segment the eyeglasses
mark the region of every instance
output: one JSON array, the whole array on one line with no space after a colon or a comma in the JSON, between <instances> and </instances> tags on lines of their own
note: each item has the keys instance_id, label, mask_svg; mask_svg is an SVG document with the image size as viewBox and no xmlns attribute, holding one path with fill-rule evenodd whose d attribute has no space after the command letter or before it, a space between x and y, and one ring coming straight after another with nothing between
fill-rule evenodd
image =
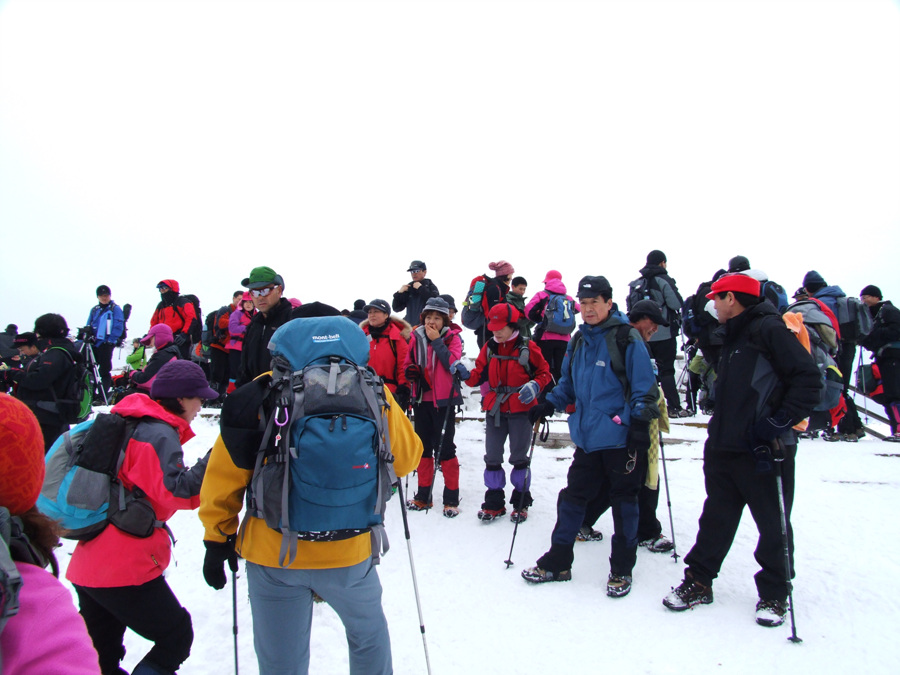
<instances>
[{"instance_id":1,"label":"eyeglasses","mask_svg":"<svg viewBox=\"0 0 900 675\"><path fill-rule=\"evenodd\" d=\"M628 456L630 458L626 461L625 468L623 475L627 475L631 473L635 470L637 457L637 449L633 450L628 450Z\"/></svg>"},{"instance_id":2,"label":"eyeglasses","mask_svg":"<svg viewBox=\"0 0 900 675\"><path fill-rule=\"evenodd\" d=\"M266 297L278 286L269 286L259 289L254 289L250 290L250 294L254 297Z\"/></svg>"}]
</instances>

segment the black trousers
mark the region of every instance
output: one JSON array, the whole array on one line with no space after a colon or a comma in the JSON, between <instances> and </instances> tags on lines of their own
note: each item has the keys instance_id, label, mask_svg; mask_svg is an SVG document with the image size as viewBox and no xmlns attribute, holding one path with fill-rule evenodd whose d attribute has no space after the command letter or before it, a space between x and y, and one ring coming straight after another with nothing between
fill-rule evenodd
<instances>
[{"instance_id":1,"label":"black trousers","mask_svg":"<svg viewBox=\"0 0 900 675\"><path fill-rule=\"evenodd\" d=\"M761 569L754 577L760 599L784 601L787 597L785 562L776 477L776 472L756 473L756 459L751 452L711 452L708 442L704 452L704 476L707 495L699 522L699 529L696 542L684 560L697 581L710 586L717 576L732 543L746 505L749 509L760 533L754 556ZM793 541L790 516L794 494L796 445L787 446L785 459L780 465L783 481L784 501L791 565L793 572Z\"/></svg>"},{"instance_id":2,"label":"black trousers","mask_svg":"<svg viewBox=\"0 0 900 675\"><path fill-rule=\"evenodd\" d=\"M189 613L180 604L163 577L161 576L139 586L100 588L75 586L79 601L80 611L99 657L102 675L120 674L119 663L126 653L123 643L124 632L127 627L155 644L143 659L168 672L175 672L189 656L193 638L192 622Z\"/></svg>"},{"instance_id":3,"label":"black trousers","mask_svg":"<svg viewBox=\"0 0 900 675\"><path fill-rule=\"evenodd\" d=\"M637 538L639 542L658 537L662 532L662 526L656 515L661 485L658 481L657 490L649 489L646 484L646 465L638 497L638 521ZM599 495L587 504L583 525L593 527L601 515L610 508L609 485L604 479Z\"/></svg>"},{"instance_id":4,"label":"black trousers","mask_svg":"<svg viewBox=\"0 0 900 675\"><path fill-rule=\"evenodd\" d=\"M537 342L545 359L548 363L551 373L554 379L554 384L559 382L561 374L561 367L568 345L568 341L563 340L543 339ZM547 393L552 390L552 386L546 389Z\"/></svg>"},{"instance_id":5,"label":"black trousers","mask_svg":"<svg viewBox=\"0 0 900 675\"><path fill-rule=\"evenodd\" d=\"M669 408L681 409L682 405L677 390L675 374L675 363L677 351L677 340L674 336L666 340L648 342L647 345L653 358L656 362L658 371L657 378L665 396Z\"/></svg>"},{"instance_id":6,"label":"black trousers","mask_svg":"<svg viewBox=\"0 0 900 675\"><path fill-rule=\"evenodd\" d=\"M102 344L93 346L94 354L98 367L99 373L101 377L101 383L105 391L109 391L112 384L110 375L112 366L112 357L115 347L113 343L104 343Z\"/></svg>"},{"instance_id":7,"label":"black trousers","mask_svg":"<svg viewBox=\"0 0 900 675\"><path fill-rule=\"evenodd\" d=\"M218 392L220 397L225 394L228 384L230 367L228 352L211 347L208 352L210 363L210 386Z\"/></svg>"}]
</instances>

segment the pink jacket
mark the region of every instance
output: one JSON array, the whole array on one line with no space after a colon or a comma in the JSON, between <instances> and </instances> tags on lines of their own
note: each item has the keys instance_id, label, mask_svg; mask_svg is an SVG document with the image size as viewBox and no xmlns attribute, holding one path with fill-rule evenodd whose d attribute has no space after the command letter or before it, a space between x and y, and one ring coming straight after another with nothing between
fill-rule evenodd
<instances>
[{"instance_id":1,"label":"pink jacket","mask_svg":"<svg viewBox=\"0 0 900 675\"><path fill-rule=\"evenodd\" d=\"M530 301L525 305L525 315L528 316L534 307L548 298L550 293L565 295L567 299L573 300L576 313L580 311L580 304L567 294L567 290L565 284L559 279L552 278L545 282L545 290L541 291L534 295ZM560 340L568 342L571 336L556 333L544 332L540 339L543 340Z\"/></svg>"},{"instance_id":2,"label":"pink jacket","mask_svg":"<svg viewBox=\"0 0 900 675\"><path fill-rule=\"evenodd\" d=\"M185 468L181 446L195 435L186 420L169 412L144 394L132 394L113 407L112 411L127 417L146 418L138 426L126 449L125 459L118 475L126 489L140 488L146 495L158 520L167 521L179 509L198 509L200 488L206 466L206 457L190 469ZM110 524L95 539L77 543L66 573L66 578L74 584L100 588L143 584L161 575L170 562L171 552L169 534L160 527L148 538L140 538L125 533Z\"/></svg>"},{"instance_id":3,"label":"pink jacket","mask_svg":"<svg viewBox=\"0 0 900 675\"><path fill-rule=\"evenodd\" d=\"M459 384L454 382L454 378L449 371L450 366L460 358L462 353L461 329L457 326L452 325L445 329L441 338L429 343L425 333L425 326L419 326L414 329L409 344L409 348L404 364L404 369L410 365L417 364L422 371L424 380L427 386L423 388L421 380L409 383L411 388L413 401L432 401L436 407L448 406L448 401L454 405L463 403Z\"/></svg>"},{"instance_id":4,"label":"pink jacket","mask_svg":"<svg viewBox=\"0 0 900 675\"><path fill-rule=\"evenodd\" d=\"M100 673L98 657L81 616L74 605L70 591L48 571L32 564L16 562L16 567L22 577L23 585L19 595L19 612L9 620L0 636L0 651L2 655L2 675L31 675L41 673L65 673L69 675L96 675Z\"/></svg>"},{"instance_id":5,"label":"pink jacket","mask_svg":"<svg viewBox=\"0 0 900 675\"><path fill-rule=\"evenodd\" d=\"M250 312L245 311L241 306L230 315L229 322L229 339L226 345L226 349L239 351L242 350L243 340L252 318L256 311L255 309Z\"/></svg>"}]
</instances>

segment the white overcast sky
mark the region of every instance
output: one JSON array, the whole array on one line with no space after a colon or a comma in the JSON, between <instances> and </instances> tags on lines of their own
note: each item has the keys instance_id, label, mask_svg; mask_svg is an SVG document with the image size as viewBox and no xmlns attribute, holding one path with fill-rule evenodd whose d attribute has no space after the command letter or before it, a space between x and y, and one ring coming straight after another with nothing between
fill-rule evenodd
<instances>
[{"instance_id":1,"label":"white overcast sky","mask_svg":"<svg viewBox=\"0 0 900 675\"><path fill-rule=\"evenodd\" d=\"M285 276L287 295L349 307L355 298L388 298L405 281L409 260L424 259L437 286L461 299L469 279L497 259L510 260L536 293L547 269L560 269L571 288L584 274L606 274L619 298L651 249L661 248L685 296L735 254L743 254L792 292L813 267L850 294L872 282L900 301L900 7L887 0L626 1L288 2L229 0L8 0L0 3L0 224L3 234L1 327L12 320L26 330L40 312L61 311L73 327L83 324L99 283L111 285L115 300L136 305L130 335L140 335L157 300L157 281L173 277L209 311L226 302L253 265L269 264Z\"/></svg>"}]
</instances>

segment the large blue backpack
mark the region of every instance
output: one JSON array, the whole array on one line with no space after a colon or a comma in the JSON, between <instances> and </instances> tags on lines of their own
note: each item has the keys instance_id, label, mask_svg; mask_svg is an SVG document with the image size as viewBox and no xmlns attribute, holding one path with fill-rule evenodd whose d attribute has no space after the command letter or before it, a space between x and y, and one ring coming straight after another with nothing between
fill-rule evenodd
<instances>
[{"instance_id":1,"label":"large blue backpack","mask_svg":"<svg viewBox=\"0 0 900 675\"><path fill-rule=\"evenodd\" d=\"M548 293L548 300L544 310L542 324L545 332L567 335L572 333L576 326L574 302L564 295L555 293Z\"/></svg>"},{"instance_id":2,"label":"large blue backpack","mask_svg":"<svg viewBox=\"0 0 900 675\"><path fill-rule=\"evenodd\" d=\"M297 318L277 329L268 345L274 361L267 397L271 405L247 495L248 512L283 534L278 564L288 567L296 556L297 540L328 541L348 538L370 531L373 537L373 557L377 563L380 553L389 549L383 526L384 510L396 478L390 448L383 381L368 367L369 345L365 334L355 323L344 317Z\"/></svg>"}]
</instances>

